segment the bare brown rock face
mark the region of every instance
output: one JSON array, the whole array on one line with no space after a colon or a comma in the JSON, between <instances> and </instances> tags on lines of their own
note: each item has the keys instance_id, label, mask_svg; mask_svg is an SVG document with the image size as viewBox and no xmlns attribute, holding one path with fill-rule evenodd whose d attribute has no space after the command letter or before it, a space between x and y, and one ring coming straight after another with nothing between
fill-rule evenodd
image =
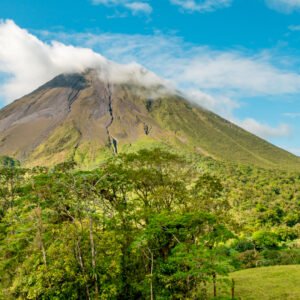
<instances>
[{"instance_id":1,"label":"bare brown rock face","mask_svg":"<svg viewBox=\"0 0 300 300\"><path fill-rule=\"evenodd\" d=\"M29 166L38 165L51 165L68 160L74 160L85 167L92 167L109 155L129 151L134 151L143 147L154 147L159 146L170 147L179 151L207 155L220 159L244 163L248 163L271 168L299 168L299 158L262 140L214 114L188 102L180 96L159 86L147 87L130 82L118 84L101 79L95 70L89 70L81 74L67 74L58 76L28 95L12 103L0 111L0 155L6 155L18 159L24 164Z\"/></svg>"}]
</instances>

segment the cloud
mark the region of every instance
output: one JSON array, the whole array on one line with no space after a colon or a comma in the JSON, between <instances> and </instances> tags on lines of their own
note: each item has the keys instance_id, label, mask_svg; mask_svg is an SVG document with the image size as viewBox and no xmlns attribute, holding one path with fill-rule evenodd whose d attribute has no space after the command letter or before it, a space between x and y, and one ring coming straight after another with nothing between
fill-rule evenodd
<instances>
[{"instance_id":1,"label":"cloud","mask_svg":"<svg viewBox=\"0 0 300 300\"><path fill-rule=\"evenodd\" d=\"M100 75L114 82L122 82L130 80L148 85L158 84L164 82L154 74L135 63L131 63L122 65L110 61L101 55L89 49L80 47L69 46L55 41L48 44L43 42L26 31L20 28L12 21L2 21L0 24L0 72L6 75L5 79L0 86L0 96L4 97L7 103L33 90L51 79L58 74L72 72L81 72L88 68L96 68L102 71Z\"/></svg>"},{"instance_id":2,"label":"cloud","mask_svg":"<svg viewBox=\"0 0 300 300\"><path fill-rule=\"evenodd\" d=\"M92 3L95 5L115 6L123 7L130 10L131 11L133 15L144 14L148 15L152 13L153 10L149 3L141 1L123 0L92 0Z\"/></svg>"},{"instance_id":3,"label":"cloud","mask_svg":"<svg viewBox=\"0 0 300 300\"><path fill-rule=\"evenodd\" d=\"M248 118L242 121L234 121L234 124L235 123L246 130L263 138L267 138L284 137L290 136L291 132L291 128L286 124L281 124L276 127L271 127L270 125L263 123L261 123L256 120L251 118Z\"/></svg>"},{"instance_id":4,"label":"cloud","mask_svg":"<svg viewBox=\"0 0 300 300\"><path fill-rule=\"evenodd\" d=\"M300 31L300 25L291 25L287 28L291 31Z\"/></svg>"},{"instance_id":5,"label":"cloud","mask_svg":"<svg viewBox=\"0 0 300 300\"><path fill-rule=\"evenodd\" d=\"M287 14L300 10L300 0L266 0L267 5L270 7L270 8L282 13L287 13Z\"/></svg>"},{"instance_id":6,"label":"cloud","mask_svg":"<svg viewBox=\"0 0 300 300\"><path fill-rule=\"evenodd\" d=\"M271 96L300 93L300 74L292 70L286 69L288 58L284 57L281 65L281 58L271 52L266 51L254 54L235 50L219 51L206 46L196 46L185 42L181 39L173 36L156 35L146 36L141 35L103 34L97 35L89 34L78 34L74 35L64 35L59 38L69 42L72 41L78 44L93 48L113 60L123 63L130 61L135 61L165 78L175 83L181 89L186 90L197 89L214 95L220 94L235 98Z\"/></svg>"},{"instance_id":7,"label":"cloud","mask_svg":"<svg viewBox=\"0 0 300 300\"><path fill-rule=\"evenodd\" d=\"M175 85L180 90L192 101L229 119L233 119L234 112L240 105L244 98L272 98L281 97L287 94L300 94L300 75L295 71L286 69L288 58L284 57L281 65L281 58L271 52L266 51L254 54L239 50L218 51L206 46L198 46L188 43L177 37L158 34L146 36L142 35L110 34L76 34L70 35L62 33L53 35L48 32L42 34L44 38L51 39L55 37L66 42L70 42L91 48L120 63L135 61L144 66Z\"/></svg>"},{"instance_id":8,"label":"cloud","mask_svg":"<svg viewBox=\"0 0 300 300\"><path fill-rule=\"evenodd\" d=\"M233 100L230 98L222 95L214 96L205 93L198 89L192 89L190 90L185 90L184 95L187 99L194 103L199 104L203 107L211 111L217 112L219 114L225 116L229 119L233 118L232 114L234 110L240 106L238 102Z\"/></svg>"},{"instance_id":9,"label":"cloud","mask_svg":"<svg viewBox=\"0 0 300 300\"><path fill-rule=\"evenodd\" d=\"M245 56L241 53L235 52L220 52L207 49L198 49L198 53L195 53L193 57L185 61L180 73L181 79L188 82L192 82L196 85L206 90L217 91L221 92L224 91L241 96L275 95L295 93L300 91L300 78L299 74L278 69L267 60L264 55L250 56Z\"/></svg>"},{"instance_id":10,"label":"cloud","mask_svg":"<svg viewBox=\"0 0 300 300\"><path fill-rule=\"evenodd\" d=\"M116 82L123 82L129 79L149 85L165 82L160 78L164 78L185 94L190 100L231 120L248 130L262 137L271 137L288 135L290 131L286 124L281 124L273 128L267 124L261 124L255 120L249 119L237 122L234 113L245 97L280 96L287 94L300 93L300 74L284 69L274 63L279 63L281 59L270 53L259 53L255 55L240 51L218 51L208 47L200 47L187 43L175 36L166 36L158 34L150 36L110 34L74 34L43 32L38 33L50 42L44 42L16 25L12 21L0 22L0 72L11 75L0 85L0 91L8 102L31 91L60 73L83 71L86 67L102 69L101 73ZM53 42L54 37L62 42ZM114 63L105 57L119 62ZM152 71L162 77L156 76ZM76 46L67 45L72 43Z\"/></svg>"},{"instance_id":11,"label":"cloud","mask_svg":"<svg viewBox=\"0 0 300 300\"><path fill-rule=\"evenodd\" d=\"M300 112L288 112L290 113L286 113L282 114L286 117L293 118L299 118L300 116Z\"/></svg>"},{"instance_id":12,"label":"cloud","mask_svg":"<svg viewBox=\"0 0 300 300\"><path fill-rule=\"evenodd\" d=\"M171 3L179 6L184 10L192 12L202 12L202 13L206 12L210 12L223 8L231 6L232 2L232 0L170 0Z\"/></svg>"},{"instance_id":13,"label":"cloud","mask_svg":"<svg viewBox=\"0 0 300 300\"><path fill-rule=\"evenodd\" d=\"M140 2L134 2L130 3L126 3L125 6L126 7L131 10L134 15L136 15L142 13L147 14L151 14L153 9L152 8L148 3Z\"/></svg>"},{"instance_id":14,"label":"cloud","mask_svg":"<svg viewBox=\"0 0 300 300\"><path fill-rule=\"evenodd\" d=\"M281 58L271 52L264 52L253 54L246 52L233 50L225 51L218 51L206 46L200 47L187 43L177 37L158 34L154 36L101 34L102 35L79 35L71 40L77 40L79 44L84 44L97 50L114 60L121 62L136 61L173 83L182 91L188 99L204 107L221 115L247 130L263 138L285 137L291 135L291 128L284 123L274 127L268 124L261 123L252 118L238 121L234 114L235 110L240 107L243 99L252 97L267 98L281 97L287 94L300 94L300 75L294 71L281 67ZM286 66L286 56L282 64ZM110 47L113 43L114 47Z\"/></svg>"}]
</instances>

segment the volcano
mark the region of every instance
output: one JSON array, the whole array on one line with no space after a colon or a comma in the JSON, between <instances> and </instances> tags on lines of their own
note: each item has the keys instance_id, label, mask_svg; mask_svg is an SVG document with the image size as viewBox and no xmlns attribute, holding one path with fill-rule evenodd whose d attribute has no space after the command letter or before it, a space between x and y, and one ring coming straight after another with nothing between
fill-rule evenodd
<instances>
[{"instance_id":1,"label":"volcano","mask_svg":"<svg viewBox=\"0 0 300 300\"><path fill-rule=\"evenodd\" d=\"M63 74L56 77L33 92L3 108L0 112L0 155L13 157L21 161L22 165L29 166L43 165L50 166L65 161L74 160L80 165L87 167L94 167L107 156L124 152L135 151L141 148L158 147L164 147L183 152L209 156L215 159L259 166L269 168L284 168L295 169L300 167L300 159L290 153L279 148L244 130L213 113L199 106L188 101L179 93L167 88L163 84L145 85L133 81L123 82L115 82L103 79L96 70L90 69L81 73Z\"/></svg>"}]
</instances>

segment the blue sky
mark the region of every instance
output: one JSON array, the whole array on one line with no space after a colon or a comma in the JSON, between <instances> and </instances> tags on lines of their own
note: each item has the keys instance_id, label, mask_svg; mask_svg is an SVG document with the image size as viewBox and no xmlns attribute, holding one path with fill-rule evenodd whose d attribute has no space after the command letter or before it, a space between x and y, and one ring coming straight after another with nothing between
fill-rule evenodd
<instances>
[{"instance_id":1,"label":"blue sky","mask_svg":"<svg viewBox=\"0 0 300 300\"><path fill-rule=\"evenodd\" d=\"M126 64L135 62L142 65L171 82L192 100L218 113L245 128L288 150L300 155L300 0L133 0L54 0L50 1L34 0L0 0L0 94L1 106L33 89L49 76L67 70L67 60L60 57L70 57L76 52L77 61L92 63L94 52L117 62ZM90 48L95 52L79 51L79 48ZM72 49L65 45L72 45L77 48ZM59 46L52 41L61 42Z\"/></svg>"}]
</instances>

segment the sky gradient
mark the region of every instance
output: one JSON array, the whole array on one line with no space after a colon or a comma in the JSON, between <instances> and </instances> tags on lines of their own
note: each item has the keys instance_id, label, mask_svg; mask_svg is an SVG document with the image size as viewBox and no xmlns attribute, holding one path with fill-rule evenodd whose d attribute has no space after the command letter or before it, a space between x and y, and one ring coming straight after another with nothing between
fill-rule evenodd
<instances>
[{"instance_id":1,"label":"sky gradient","mask_svg":"<svg viewBox=\"0 0 300 300\"><path fill-rule=\"evenodd\" d=\"M34 88L49 76L66 70L69 57L75 57L82 65L91 64L98 53L111 60L124 64L138 63L170 82L177 88L181 90L192 100L214 111L233 122L281 147L300 155L300 0L159 0L148 1L144 0L54 0L50 1L24 0L1 0L0 7L0 97L1 107L27 92L29 88Z\"/></svg>"}]
</instances>

